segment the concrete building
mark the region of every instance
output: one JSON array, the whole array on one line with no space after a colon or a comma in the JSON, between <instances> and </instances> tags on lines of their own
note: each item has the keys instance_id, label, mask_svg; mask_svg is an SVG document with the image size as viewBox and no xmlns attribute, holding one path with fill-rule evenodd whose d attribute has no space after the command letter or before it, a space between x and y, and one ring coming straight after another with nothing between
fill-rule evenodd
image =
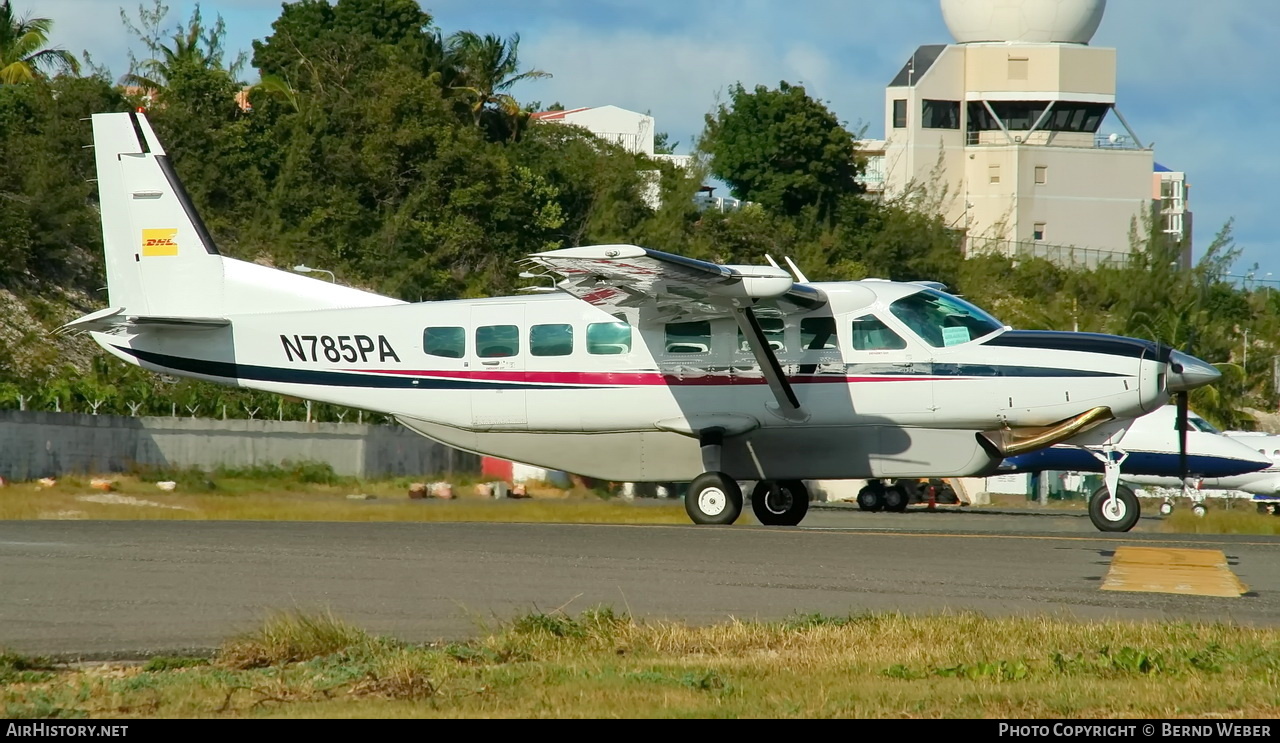
<instances>
[{"instance_id":1,"label":"concrete building","mask_svg":"<svg viewBox=\"0 0 1280 743\"><path fill-rule=\"evenodd\" d=\"M1105 0L941 0L942 13L956 43L919 46L886 89L883 160L871 156L866 180L869 192L878 178L885 197L899 196L923 188L941 205L947 223L965 232L967 254L991 251L1012 255L1037 255L1067 264L1094 266L1104 261L1123 261L1128 256L1130 226L1152 208L1153 150L1141 141L1116 107L1117 50L1088 46L1105 10ZM1102 134L1103 121L1121 128L1125 134Z\"/></svg>"},{"instance_id":2,"label":"concrete building","mask_svg":"<svg viewBox=\"0 0 1280 743\"><path fill-rule=\"evenodd\" d=\"M587 107L558 111L533 112L531 119L538 122L567 124L582 127L604 140L617 145L631 152L684 165L690 158L686 156L655 153L655 121L653 116L628 110L612 105L596 107Z\"/></svg>"},{"instance_id":3,"label":"concrete building","mask_svg":"<svg viewBox=\"0 0 1280 743\"><path fill-rule=\"evenodd\" d=\"M1158 204L1158 214L1162 232L1174 240L1181 242L1183 247L1181 259L1184 267L1189 267L1191 263L1192 233L1192 213L1189 207L1189 193L1190 185L1186 181L1186 172L1174 171L1163 165L1155 163L1152 197Z\"/></svg>"},{"instance_id":4,"label":"concrete building","mask_svg":"<svg viewBox=\"0 0 1280 743\"><path fill-rule=\"evenodd\" d=\"M531 120L542 123L556 123L582 127L601 139L619 146L633 153L645 155L655 160L670 162L680 167L686 167L692 160L691 156L655 153L655 121L653 116L610 105L596 107L588 107L557 111L538 112L531 114ZM660 189L660 172L656 170L641 171L646 181L643 197L650 208L656 209L661 206ZM695 200L703 208L716 208L722 211L740 206L736 199L714 198L701 192Z\"/></svg>"}]
</instances>

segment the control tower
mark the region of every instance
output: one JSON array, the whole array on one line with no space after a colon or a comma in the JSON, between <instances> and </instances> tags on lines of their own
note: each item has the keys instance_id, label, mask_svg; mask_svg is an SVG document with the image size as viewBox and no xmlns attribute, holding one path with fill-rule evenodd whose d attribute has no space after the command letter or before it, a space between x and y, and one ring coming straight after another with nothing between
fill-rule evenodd
<instances>
[{"instance_id":1,"label":"control tower","mask_svg":"<svg viewBox=\"0 0 1280 743\"><path fill-rule=\"evenodd\" d=\"M1013 255L1039 255L1060 263L1093 266L1104 260L1122 261L1128 256L1131 224L1152 209L1153 154L1116 108L1116 49L1088 46L1105 12L1105 0L941 0L941 12L956 43L919 46L887 87L885 100L884 193L891 198L919 184L944 197L941 203L947 223L966 232L966 254L990 251ZM1125 134L1100 134L1104 119Z\"/></svg>"}]
</instances>

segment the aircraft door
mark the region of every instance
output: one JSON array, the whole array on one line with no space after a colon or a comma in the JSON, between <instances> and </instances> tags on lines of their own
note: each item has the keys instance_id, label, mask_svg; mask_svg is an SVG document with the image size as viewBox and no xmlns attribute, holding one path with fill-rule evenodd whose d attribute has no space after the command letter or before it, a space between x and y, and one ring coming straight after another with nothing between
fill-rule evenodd
<instances>
[{"instance_id":1,"label":"aircraft door","mask_svg":"<svg viewBox=\"0 0 1280 743\"><path fill-rule=\"evenodd\" d=\"M471 308L471 340L470 349L473 386L472 391L472 424L479 429L521 429L527 426L525 375L525 358L528 352L523 305L516 303L485 304Z\"/></svg>"},{"instance_id":2,"label":"aircraft door","mask_svg":"<svg viewBox=\"0 0 1280 743\"><path fill-rule=\"evenodd\" d=\"M846 334L842 347L845 356L847 375L852 381L854 409L860 414L886 417L889 421L899 423L918 423L932 418L934 411L934 395L929 354L875 314L863 312L844 316L841 320L841 333Z\"/></svg>"}]
</instances>

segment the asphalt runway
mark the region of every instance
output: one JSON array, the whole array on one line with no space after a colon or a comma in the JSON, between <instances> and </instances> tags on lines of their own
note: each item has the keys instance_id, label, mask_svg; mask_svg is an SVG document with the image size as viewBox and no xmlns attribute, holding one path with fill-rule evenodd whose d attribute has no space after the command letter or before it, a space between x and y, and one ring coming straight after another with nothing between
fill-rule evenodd
<instances>
[{"instance_id":1,"label":"asphalt runway","mask_svg":"<svg viewBox=\"0 0 1280 743\"><path fill-rule=\"evenodd\" d=\"M497 622L531 610L575 612L602 603L641 617L679 619L700 623L736 618L779 619L797 612L854 613L875 610L922 612L970 609L996 615L1027 613L1080 617L1188 618L1280 626L1280 538L1181 535L1140 532L1121 535L1099 534L1082 516L955 513L869 514L826 508L813 512L802 528L453 523L306 523L143 521L0 521L0 645L24 652L88 658L129 657L212 648L237 631L253 628L271 609L329 610L370 630L414 641L466 638ZM1251 593L1235 599L1098 590L1115 547L1123 545L1221 549Z\"/></svg>"}]
</instances>

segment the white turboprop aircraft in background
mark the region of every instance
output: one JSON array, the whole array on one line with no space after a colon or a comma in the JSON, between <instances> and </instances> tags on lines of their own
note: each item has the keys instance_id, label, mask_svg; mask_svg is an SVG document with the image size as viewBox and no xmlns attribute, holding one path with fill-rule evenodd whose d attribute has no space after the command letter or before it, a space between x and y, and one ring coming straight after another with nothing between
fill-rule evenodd
<instances>
[{"instance_id":1,"label":"white turboprop aircraft in background","mask_svg":"<svg viewBox=\"0 0 1280 743\"><path fill-rule=\"evenodd\" d=\"M1192 412L1181 415L1176 406L1169 405L1136 419L1124 430L1117 431L1111 439L1086 446L1067 442L1006 459L998 469L1004 473L1055 471L1078 472L1103 472L1109 455L1116 463L1122 483L1144 484L1186 489L1198 514L1205 513L1196 486L1213 482L1258 483L1271 481L1273 488L1280 483L1280 474L1274 470L1269 474L1258 471L1274 467L1272 460L1249 444L1246 439L1223 435L1204 419ZM1106 528L1106 518L1092 509L1089 514L1099 528ZM1172 501L1166 500L1161 506L1161 513L1172 512ZM1276 456L1280 458L1280 437L1272 437ZM1179 426L1181 420L1186 422L1185 436ZM1117 488L1132 493L1124 484Z\"/></svg>"},{"instance_id":2,"label":"white turboprop aircraft in background","mask_svg":"<svg viewBox=\"0 0 1280 743\"><path fill-rule=\"evenodd\" d=\"M386 413L415 431L461 449L614 481L692 482L684 503L695 523L732 524L744 505L738 480L757 480L752 509L765 524L798 524L809 508L804 479L924 478L989 474L1004 458L1074 437L1101 435L1220 375L1211 365L1156 343L1098 334L1013 331L974 305L925 285L884 281L812 283L772 266L725 266L623 244L577 247L532 255L531 263L558 277L559 293L413 304L221 256L144 115L121 113L92 116L110 306L67 324L65 331L87 330L111 354L150 370ZM1114 491L1106 496L1116 528L1128 528L1137 519L1138 503Z\"/></svg>"},{"instance_id":3,"label":"white turboprop aircraft in background","mask_svg":"<svg viewBox=\"0 0 1280 743\"><path fill-rule=\"evenodd\" d=\"M1205 509L1203 502L1206 490L1236 491L1253 496L1260 509L1280 516L1280 435L1263 433L1226 431L1223 436L1256 453L1267 464L1264 469L1243 473L1195 478L1186 493L1191 499L1196 513L1203 515ZM1166 488L1182 488L1182 481L1176 478L1147 475L1123 475L1122 480L1136 485ZM1208 423L1195 424L1203 430L1214 430ZM1166 501L1170 510L1172 501Z\"/></svg>"}]
</instances>

